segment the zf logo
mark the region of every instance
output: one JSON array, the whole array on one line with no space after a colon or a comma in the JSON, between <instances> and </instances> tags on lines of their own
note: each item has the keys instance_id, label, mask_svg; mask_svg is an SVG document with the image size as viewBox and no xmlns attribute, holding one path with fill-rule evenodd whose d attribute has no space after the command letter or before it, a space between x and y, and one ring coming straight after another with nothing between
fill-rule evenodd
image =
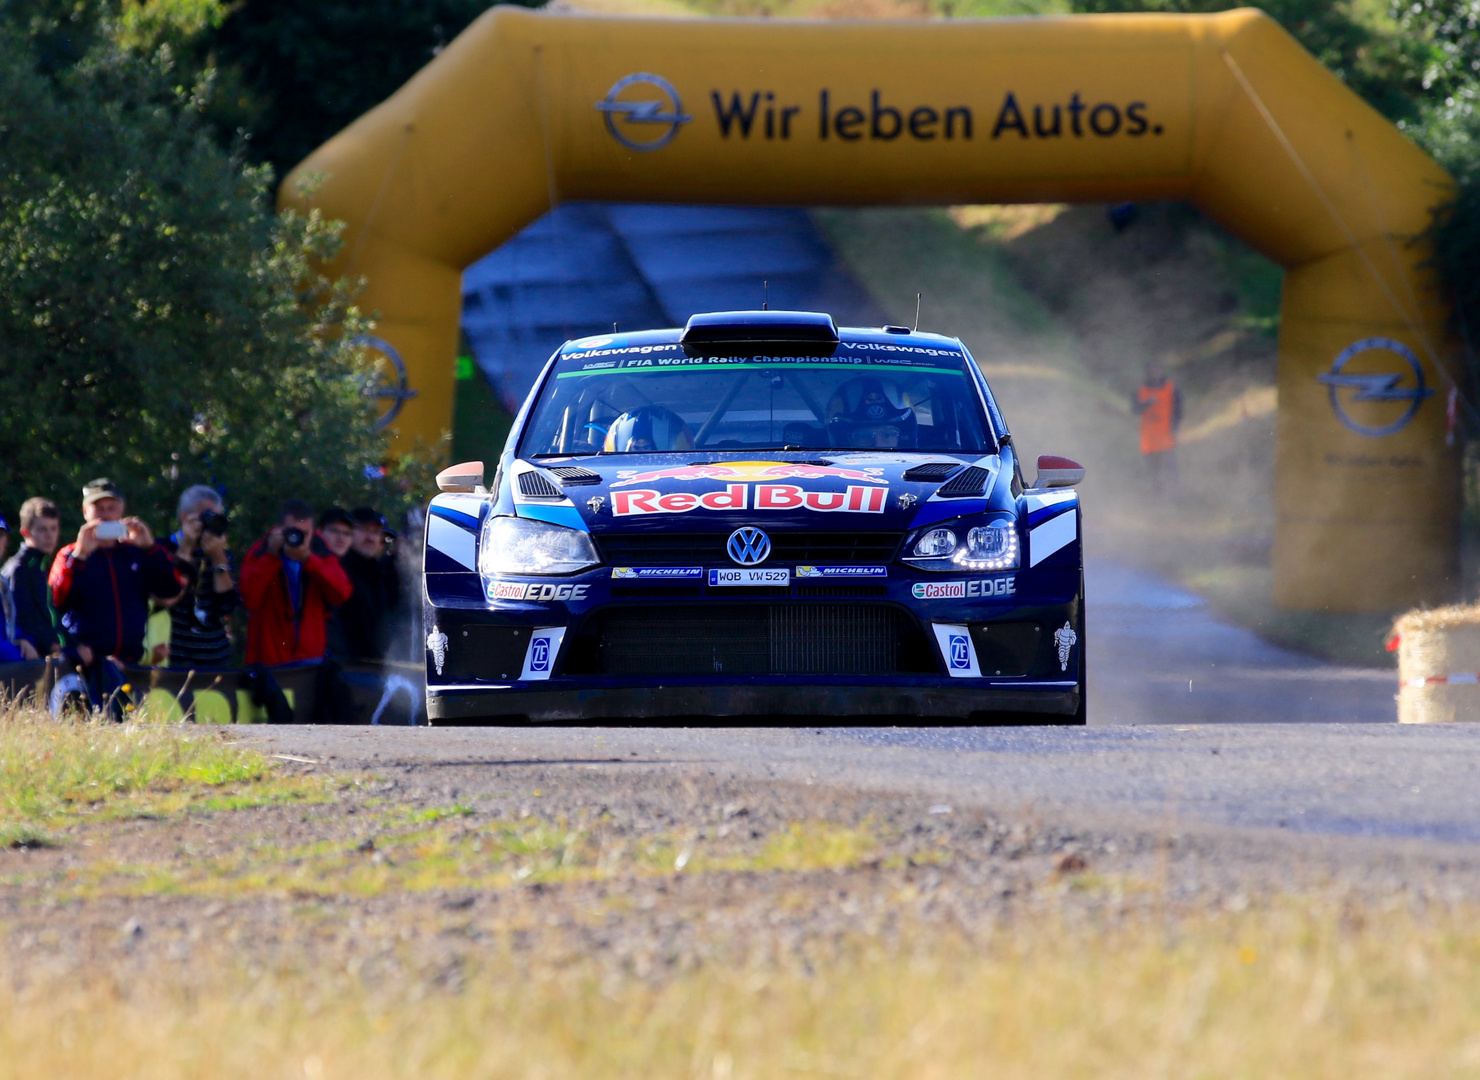
<instances>
[{"instance_id":1,"label":"zf logo","mask_svg":"<svg viewBox=\"0 0 1480 1080\"><path fill-rule=\"evenodd\" d=\"M531 646L530 665L530 672L544 672L549 670L550 658L549 640L543 637L535 639Z\"/></svg>"},{"instance_id":2,"label":"zf logo","mask_svg":"<svg viewBox=\"0 0 1480 1080\"><path fill-rule=\"evenodd\" d=\"M952 634L949 638L950 656L950 661L952 668L960 670L969 669L970 665L969 639L965 636Z\"/></svg>"}]
</instances>

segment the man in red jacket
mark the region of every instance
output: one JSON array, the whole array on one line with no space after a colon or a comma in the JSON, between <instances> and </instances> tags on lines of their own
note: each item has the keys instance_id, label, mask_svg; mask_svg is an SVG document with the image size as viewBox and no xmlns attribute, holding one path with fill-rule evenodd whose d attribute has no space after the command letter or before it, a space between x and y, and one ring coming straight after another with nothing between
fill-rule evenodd
<instances>
[{"instance_id":1,"label":"man in red jacket","mask_svg":"<svg viewBox=\"0 0 1480 1080\"><path fill-rule=\"evenodd\" d=\"M312 510L300 500L289 500L283 507L279 523L248 551L241 568L239 590L249 618L245 659L248 664L280 665L299 661L323 659L326 646L326 623L332 608L347 601L353 589L341 565L315 535Z\"/></svg>"}]
</instances>

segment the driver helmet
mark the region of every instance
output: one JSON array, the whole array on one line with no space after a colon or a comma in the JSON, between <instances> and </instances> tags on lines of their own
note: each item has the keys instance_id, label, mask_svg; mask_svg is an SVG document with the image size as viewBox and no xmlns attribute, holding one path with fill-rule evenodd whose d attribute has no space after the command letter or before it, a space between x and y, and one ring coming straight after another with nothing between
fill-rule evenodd
<instances>
[{"instance_id":1,"label":"driver helmet","mask_svg":"<svg viewBox=\"0 0 1480 1080\"><path fill-rule=\"evenodd\" d=\"M603 446L603 453L622 453L652 451L684 451L693 449L693 438L688 426L678 414L662 406L650 405L624 412L615 419L607 430Z\"/></svg>"},{"instance_id":2,"label":"driver helmet","mask_svg":"<svg viewBox=\"0 0 1480 1080\"><path fill-rule=\"evenodd\" d=\"M892 381L865 377L850 380L841 385L828 403L828 423L831 440L835 446L861 448L910 448L915 446L917 438L917 423L913 407Z\"/></svg>"}]
</instances>

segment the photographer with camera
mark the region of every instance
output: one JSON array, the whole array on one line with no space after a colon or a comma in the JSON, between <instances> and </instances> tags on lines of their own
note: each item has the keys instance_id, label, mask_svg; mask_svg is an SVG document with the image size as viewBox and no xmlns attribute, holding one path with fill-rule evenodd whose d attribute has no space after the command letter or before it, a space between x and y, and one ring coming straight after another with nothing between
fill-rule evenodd
<instances>
[{"instance_id":1,"label":"photographer with camera","mask_svg":"<svg viewBox=\"0 0 1480 1080\"><path fill-rule=\"evenodd\" d=\"M179 529L163 543L173 556L176 573L184 585L183 597L170 609L171 624L169 666L180 668L223 668L231 663L231 644L225 621L239 603L227 537L228 521L220 495L208 485L194 485L181 494L178 506Z\"/></svg>"},{"instance_id":2,"label":"photographer with camera","mask_svg":"<svg viewBox=\"0 0 1480 1080\"><path fill-rule=\"evenodd\" d=\"M75 655L84 667L94 705L101 706L113 699L121 682L119 668L141 660L150 599L169 606L182 592L170 556L139 517L124 517L125 504L122 492L111 480L102 477L83 486L83 524L74 542L60 549L48 576L54 609L59 613L69 652Z\"/></svg>"},{"instance_id":3,"label":"photographer with camera","mask_svg":"<svg viewBox=\"0 0 1480 1080\"><path fill-rule=\"evenodd\" d=\"M278 524L248 551L241 570L240 593L249 615L246 663L272 666L325 657L326 625L330 610L348 599L353 589L342 567L314 531L313 512L299 499L284 503Z\"/></svg>"},{"instance_id":4,"label":"photographer with camera","mask_svg":"<svg viewBox=\"0 0 1480 1080\"><path fill-rule=\"evenodd\" d=\"M370 507L359 507L352 511L353 535L351 548L339 558L353 587L353 594L338 613L349 658L379 662L385 658L402 600L399 573L391 547L395 534L388 529L382 515Z\"/></svg>"}]
</instances>

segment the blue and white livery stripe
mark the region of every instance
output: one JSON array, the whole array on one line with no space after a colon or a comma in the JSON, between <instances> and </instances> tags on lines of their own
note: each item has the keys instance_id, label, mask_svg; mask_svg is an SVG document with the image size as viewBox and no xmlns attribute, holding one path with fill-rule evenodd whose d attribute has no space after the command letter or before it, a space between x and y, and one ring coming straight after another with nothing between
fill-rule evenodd
<instances>
[{"instance_id":1,"label":"blue and white livery stripe","mask_svg":"<svg viewBox=\"0 0 1480 1080\"><path fill-rule=\"evenodd\" d=\"M428 572L452 571L458 568L471 571L476 565L476 540L483 497L475 495L440 495L429 508L426 533L427 567Z\"/></svg>"},{"instance_id":2,"label":"blue and white livery stripe","mask_svg":"<svg viewBox=\"0 0 1480 1080\"><path fill-rule=\"evenodd\" d=\"M1072 511L1060 514L1032 527L1029 534L1030 567L1038 565L1050 556L1077 540L1078 530L1077 514Z\"/></svg>"}]
</instances>

